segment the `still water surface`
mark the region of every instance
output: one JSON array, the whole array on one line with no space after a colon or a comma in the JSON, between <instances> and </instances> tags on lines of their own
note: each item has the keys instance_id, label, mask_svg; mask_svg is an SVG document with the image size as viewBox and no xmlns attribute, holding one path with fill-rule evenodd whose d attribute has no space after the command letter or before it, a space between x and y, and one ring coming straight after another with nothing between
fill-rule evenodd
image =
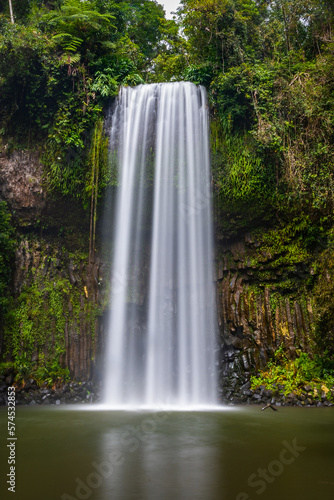
<instances>
[{"instance_id":1,"label":"still water surface","mask_svg":"<svg viewBox=\"0 0 334 500\"><path fill-rule=\"evenodd\" d=\"M7 492L6 477L8 471L6 442L7 434L6 407L0 410L1 449L0 454L0 497L18 500L228 500L330 500L334 499L334 408L282 408L276 413L269 409L264 412L258 407L231 408L221 412L152 412L96 411L78 408L40 407L17 407L16 416L17 441L16 448L16 494Z\"/></svg>"}]
</instances>

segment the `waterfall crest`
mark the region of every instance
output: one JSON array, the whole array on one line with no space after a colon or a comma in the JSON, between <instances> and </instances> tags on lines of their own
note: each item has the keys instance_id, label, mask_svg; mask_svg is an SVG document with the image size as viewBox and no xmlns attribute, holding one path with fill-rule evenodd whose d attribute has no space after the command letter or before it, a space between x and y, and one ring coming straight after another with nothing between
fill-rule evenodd
<instances>
[{"instance_id":1,"label":"waterfall crest","mask_svg":"<svg viewBox=\"0 0 334 500\"><path fill-rule=\"evenodd\" d=\"M122 89L111 117L110 141L111 155L118 168L118 183L115 212L111 288L111 309L106 354L105 403L114 407L143 405L153 407L161 405L192 406L216 404L215 333L216 318L213 273L213 257L208 129L208 117L205 89L186 82L155 84Z\"/></svg>"}]
</instances>

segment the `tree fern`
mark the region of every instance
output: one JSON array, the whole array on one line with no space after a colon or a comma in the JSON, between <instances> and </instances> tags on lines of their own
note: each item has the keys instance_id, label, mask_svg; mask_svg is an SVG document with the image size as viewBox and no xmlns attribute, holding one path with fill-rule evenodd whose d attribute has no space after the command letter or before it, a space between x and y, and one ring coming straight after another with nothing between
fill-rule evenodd
<instances>
[{"instance_id":1,"label":"tree fern","mask_svg":"<svg viewBox=\"0 0 334 500\"><path fill-rule=\"evenodd\" d=\"M82 44L83 40L80 38L73 36L68 33L60 33L58 34L53 36L53 39L60 43L60 44L65 52L76 52Z\"/></svg>"}]
</instances>

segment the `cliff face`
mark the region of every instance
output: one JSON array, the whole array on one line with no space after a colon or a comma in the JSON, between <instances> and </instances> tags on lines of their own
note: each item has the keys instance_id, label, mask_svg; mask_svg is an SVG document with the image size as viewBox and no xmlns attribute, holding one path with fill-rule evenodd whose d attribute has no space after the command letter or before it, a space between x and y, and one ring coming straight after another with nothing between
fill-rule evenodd
<instances>
[{"instance_id":1,"label":"cliff face","mask_svg":"<svg viewBox=\"0 0 334 500\"><path fill-rule=\"evenodd\" d=\"M16 218L20 217L20 225L23 226L37 221L46 205L46 194L42 184L42 167L39 161L37 153L20 151L16 151L9 157L5 154L0 154L0 197L7 202L9 207Z\"/></svg>"},{"instance_id":2,"label":"cliff face","mask_svg":"<svg viewBox=\"0 0 334 500\"><path fill-rule=\"evenodd\" d=\"M6 341L15 349L21 344L31 356L32 362L40 359L51 360L58 351L61 355L59 360L62 365L69 368L71 376L77 380L89 380L99 375L95 360L99 358L99 324L98 319L100 294L98 284L101 279L101 266L99 260L89 269L86 258L67 251L65 247L56 246L43 238L22 238L15 254L15 269L13 278L14 318L10 318L7 324Z\"/></svg>"},{"instance_id":3,"label":"cliff face","mask_svg":"<svg viewBox=\"0 0 334 500\"><path fill-rule=\"evenodd\" d=\"M217 299L219 328L222 341L221 350L222 385L226 377L239 375L241 379L248 378L249 374L264 366L273 357L273 353L283 344L288 357L294 359L299 353L309 351L314 333L314 303L312 294L306 284L313 274L312 266L299 257L299 262L288 263L286 252L283 247L274 254L263 248L255 236L248 233L228 244L222 245L218 248L217 279Z\"/></svg>"},{"instance_id":4,"label":"cliff face","mask_svg":"<svg viewBox=\"0 0 334 500\"><path fill-rule=\"evenodd\" d=\"M52 363L56 363L56 367L68 368L71 377L77 380L98 379L102 370L104 343L105 318L108 310L108 294L109 270L107 262L96 256L93 265L88 264L89 229L88 216L80 206L71 200L53 198L43 187L43 172L36 153L16 152L9 158L3 155L0 159L0 193L12 212L17 234L17 243L11 293L13 298L1 339L0 352L2 360L9 360L26 353L26 362L44 364L46 373L51 370ZM300 353L310 350L315 330L315 310L314 287L319 275L319 260L324 250L320 243L309 252L296 232L286 225L268 228L254 227L251 231L229 240L221 239L217 233L216 246L217 270L216 275L221 381L222 387L238 379L240 384L259 368L263 367L282 343L292 360ZM323 279L329 283L333 281L327 271Z\"/></svg>"},{"instance_id":5,"label":"cliff face","mask_svg":"<svg viewBox=\"0 0 334 500\"><path fill-rule=\"evenodd\" d=\"M100 331L100 310L104 295L100 292L103 279L104 269L98 256L90 267L88 263L88 241L89 227L86 214L80 206L68 200L58 200L47 194L43 184L43 170L36 153L16 152L10 157L2 156L0 160L0 188L1 198L6 201L12 213L12 219L16 229L17 240L11 290L12 300L1 337L0 350L1 361L8 361L16 357L22 369L28 371L39 364L44 369L40 371L40 376L57 378L65 373L60 370L68 368L71 377L77 380L96 379L100 377L100 353L102 349Z\"/></svg>"}]
</instances>

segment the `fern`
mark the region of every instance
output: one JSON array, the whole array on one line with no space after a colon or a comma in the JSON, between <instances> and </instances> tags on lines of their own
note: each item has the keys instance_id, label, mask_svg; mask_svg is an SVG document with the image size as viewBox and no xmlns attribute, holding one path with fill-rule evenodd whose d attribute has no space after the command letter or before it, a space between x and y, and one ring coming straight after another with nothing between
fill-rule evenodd
<instances>
[{"instance_id":1,"label":"fern","mask_svg":"<svg viewBox=\"0 0 334 500\"><path fill-rule=\"evenodd\" d=\"M66 0L64 4L61 7L60 11L49 20L49 25L57 27L62 27L70 32L84 26L91 29L96 30L101 29L103 25L110 25L110 21L116 18L110 14L102 14L95 10L92 10L92 2L82 2L79 0Z\"/></svg>"},{"instance_id":2,"label":"fern","mask_svg":"<svg viewBox=\"0 0 334 500\"><path fill-rule=\"evenodd\" d=\"M82 39L71 35L72 34L66 33L60 33L58 34L53 36L53 39L60 43L60 44L62 48L65 52L76 52L82 43L83 41Z\"/></svg>"},{"instance_id":3,"label":"fern","mask_svg":"<svg viewBox=\"0 0 334 500\"><path fill-rule=\"evenodd\" d=\"M79 63L81 58L80 53L71 54L69 53L65 53L61 56L60 60L60 64L61 66L66 65L72 66L78 63Z\"/></svg>"}]
</instances>

